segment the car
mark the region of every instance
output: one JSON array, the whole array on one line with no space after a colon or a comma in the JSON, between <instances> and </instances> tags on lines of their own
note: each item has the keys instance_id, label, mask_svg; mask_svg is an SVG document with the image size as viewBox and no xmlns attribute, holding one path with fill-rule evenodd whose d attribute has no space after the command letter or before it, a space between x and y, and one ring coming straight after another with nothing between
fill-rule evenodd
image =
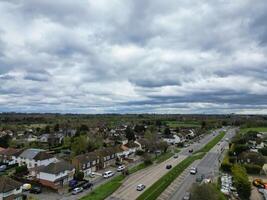
<instances>
[{"instance_id":1,"label":"car","mask_svg":"<svg viewBox=\"0 0 267 200\"><path fill-rule=\"evenodd\" d=\"M178 154L176 154L172 157L174 158L178 158L179 157Z\"/></svg>"},{"instance_id":2,"label":"car","mask_svg":"<svg viewBox=\"0 0 267 200\"><path fill-rule=\"evenodd\" d=\"M171 169L172 167L172 165L166 165L166 169Z\"/></svg>"},{"instance_id":3,"label":"car","mask_svg":"<svg viewBox=\"0 0 267 200\"><path fill-rule=\"evenodd\" d=\"M94 184L90 182L86 182L82 187L84 189L88 189L92 187L93 185Z\"/></svg>"},{"instance_id":4,"label":"car","mask_svg":"<svg viewBox=\"0 0 267 200\"><path fill-rule=\"evenodd\" d=\"M184 198L183 196L183 200L190 200L191 194L188 192L186 192Z\"/></svg>"},{"instance_id":5,"label":"car","mask_svg":"<svg viewBox=\"0 0 267 200\"><path fill-rule=\"evenodd\" d=\"M26 183L22 185L22 190L25 191L29 191L31 188L32 187L31 184Z\"/></svg>"},{"instance_id":6,"label":"car","mask_svg":"<svg viewBox=\"0 0 267 200\"><path fill-rule=\"evenodd\" d=\"M192 153L193 151L193 149L189 149L189 153Z\"/></svg>"},{"instance_id":7,"label":"car","mask_svg":"<svg viewBox=\"0 0 267 200\"><path fill-rule=\"evenodd\" d=\"M120 172L125 170L125 166L124 165L120 165L119 167L118 165L117 171Z\"/></svg>"},{"instance_id":8,"label":"car","mask_svg":"<svg viewBox=\"0 0 267 200\"><path fill-rule=\"evenodd\" d=\"M201 175L196 177L196 182L201 183L205 177L205 175L203 174Z\"/></svg>"},{"instance_id":9,"label":"car","mask_svg":"<svg viewBox=\"0 0 267 200\"><path fill-rule=\"evenodd\" d=\"M114 174L112 171L108 171L104 173L103 176L105 178L109 178L113 176Z\"/></svg>"},{"instance_id":10,"label":"car","mask_svg":"<svg viewBox=\"0 0 267 200\"><path fill-rule=\"evenodd\" d=\"M5 165L1 165L0 168L0 172L2 172L6 170L7 166Z\"/></svg>"},{"instance_id":11,"label":"car","mask_svg":"<svg viewBox=\"0 0 267 200\"><path fill-rule=\"evenodd\" d=\"M83 188L81 187L76 187L78 188L74 188L72 192L73 195L75 195L83 191Z\"/></svg>"},{"instance_id":12,"label":"car","mask_svg":"<svg viewBox=\"0 0 267 200\"><path fill-rule=\"evenodd\" d=\"M197 168L195 167L191 167L190 172L190 174L194 174L193 175L197 173Z\"/></svg>"},{"instance_id":13,"label":"car","mask_svg":"<svg viewBox=\"0 0 267 200\"><path fill-rule=\"evenodd\" d=\"M252 182L255 187L259 188L263 188L264 190L265 186L265 183L261 180L263 179L254 179L253 182Z\"/></svg>"},{"instance_id":14,"label":"car","mask_svg":"<svg viewBox=\"0 0 267 200\"><path fill-rule=\"evenodd\" d=\"M38 186L32 186L31 190L30 188L30 193L38 194L42 193L42 188Z\"/></svg>"},{"instance_id":15,"label":"car","mask_svg":"<svg viewBox=\"0 0 267 200\"><path fill-rule=\"evenodd\" d=\"M136 189L137 191L141 191L145 189L146 186L143 184L138 184Z\"/></svg>"}]
</instances>

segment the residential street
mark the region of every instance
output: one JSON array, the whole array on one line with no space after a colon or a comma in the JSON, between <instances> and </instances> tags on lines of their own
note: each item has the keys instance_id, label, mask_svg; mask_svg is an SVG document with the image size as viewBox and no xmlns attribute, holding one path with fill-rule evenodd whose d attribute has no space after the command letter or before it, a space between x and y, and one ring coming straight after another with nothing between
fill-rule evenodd
<instances>
[{"instance_id":1,"label":"residential street","mask_svg":"<svg viewBox=\"0 0 267 200\"><path fill-rule=\"evenodd\" d=\"M139 184L143 184L146 185L146 188L150 187L151 185L161 177L169 171L165 168L167 164L171 164L173 166L177 165L179 163L184 159L190 154L188 151L190 149L194 149L194 152L202 147L218 134L221 130L217 130L214 135L212 134L207 135L198 142L195 143L186 148L179 153L179 158L177 159L173 158L173 157L157 165L154 165L146 169L140 171L128 177L120 188L109 197L108 200L122 200L135 199L145 190L141 191L137 191L135 187Z\"/></svg>"},{"instance_id":2,"label":"residential street","mask_svg":"<svg viewBox=\"0 0 267 200\"><path fill-rule=\"evenodd\" d=\"M235 131L234 129L230 129L225 136L223 140L210 151L200 162L196 162L192 165L197 167L198 171L197 175L192 175L188 172L186 176L184 178L180 183L177 190L172 194L170 199L173 200L179 200L183 198L185 194L190 188L195 181L196 183L196 177L199 175L203 174L207 177L214 178L218 175L219 165L219 159L222 159L222 155L223 151L220 150L224 149L228 147L228 142L224 140L226 138L231 138L235 135ZM159 199L163 200L164 198L161 196Z\"/></svg>"}]
</instances>

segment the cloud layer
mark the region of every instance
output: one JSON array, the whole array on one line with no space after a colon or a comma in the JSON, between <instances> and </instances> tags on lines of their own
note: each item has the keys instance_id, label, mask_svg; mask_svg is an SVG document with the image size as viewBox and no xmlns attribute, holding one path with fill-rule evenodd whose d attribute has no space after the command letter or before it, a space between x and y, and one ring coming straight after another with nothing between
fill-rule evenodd
<instances>
[{"instance_id":1,"label":"cloud layer","mask_svg":"<svg viewBox=\"0 0 267 200\"><path fill-rule=\"evenodd\" d=\"M38 1L34 0L0 1L0 112L13 111L24 112L121 113L227 113L250 113L267 114L267 3L263 0L246 0L226 1L200 0L195 2L171 0L166 1L158 0L96 0L59 0L55 1L49 0Z\"/></svg>"}]
</instances>

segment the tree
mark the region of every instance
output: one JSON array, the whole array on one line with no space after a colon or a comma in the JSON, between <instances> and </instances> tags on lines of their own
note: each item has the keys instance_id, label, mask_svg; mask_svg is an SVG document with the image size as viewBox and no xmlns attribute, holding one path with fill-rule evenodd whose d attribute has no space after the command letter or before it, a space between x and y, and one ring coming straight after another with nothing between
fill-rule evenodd
<instances>
[{"instance_id":1,"label":"tree","mask_svg":"<svg viewBox=\"0 0 267 200\"><path fill-rule=\"evenodd\" d=\"M59 124L57 123L54 127L54 131L57 132L59 131Z\"/></svg>"},{"instance_id":2,"label":"tree","mask_svg":"<svg viewBox=\"0 0 267 200\"><path fill-rule=\"evenodd\" d=\"M162 150L165 154L168 148L168 146L167 142L163 141L162 141L158 143L158 147L161 149L159 150Z\"/></svg>"},{"instance_id":3,"label":"tree","mask_svg":"<svg viewBox=\"0 0 267 200\"><path fill-rule=\"evenodd\" d=\"M71 145L71 137L67 137L69 136L65 137L64 137L63 141L63 145L65 148L69 148Z\"/></svg>"},{"instance_id":4,"label":"tree","mask_svg":"<svg viewBox=\"0 0 267 200\"><path fill-rule=\"evenodd\" d=\"M191 194L192 194L190 199L193 200L225 200L225 198L222 193L218 190L214 184L202 184L200 185L194 184L191 190Z\"/></svg>"},{"instance_id":5,"label":"tree","mask_svg":"<svg viewBox=\"0 0 267 200\"><path fill-rule=\"evenodd\" d=\"M135 135L132 129L128 126L127 127L125 131L126 137L128 140L129 141L135 141L136 137L135 139Z\"/></svg>"},{"instance_id":6,"label":"tree","mask_svg":"<svg viewBox=\"0 0 267 200\"><path fill-rule=\"evenodd\" d=\"M50 126L49 125L45 126L45 130L44 128L45 133L50 133Z\"/></svg>"},{"instance_id":7,"label":"tree","mask_svg":"<svg viewBox=\"0 0 267 200\"><path fill-rule=\"evenodd\" d=\"M231 170L233 175L234 183L235 187L236 185L237 191L238 193L241 198L241 199L248 200L250 198L251 192L251 185L249 181L248 176L244 167L241 166L236 164L236 165L233 166Z\"/></svg>"},{"instance_id":8,"label":"tree","mask_svg":"<svg viewBox=\"0 0 267 200\"><path fill-rule=\"evenodd\" d=\"M171 135L171 132L169 128L167 126L164 131L164 135Z\"/></svg>"},{"instance_id":9,"label":"tree","mask_svg":"<svg viewBox=\"0 0 267 200\"><path fill-rule=\"evenodd\" d=\"M0 138L0 147L4 148L8 148L11 141L11 137L7 134L8 135L5 135L1 137Z\"/></svg>"},{"instance_id":10,"label":"tree","mask_svg":"<svg viewBox=\"0 0 267 200\"><path fill-rule=\"evenodd\" d=\"M80 171L76 172L74 175L74 179L78 181L82 181L84 178L84 172Z\"/></svg>"},{"instance_id":11,"label":"tree","mask_svg":"<svg viewBox=\"0 0 267 200\"><path fill-rule=\"evenodd\" d=\"M88 140L86 136L83 135L75 138L74 137L74 141L71 146L71 149L74 155L78 155L82 153L85 153L87 150L88 144Z\"/></svg>"}]
</instances>

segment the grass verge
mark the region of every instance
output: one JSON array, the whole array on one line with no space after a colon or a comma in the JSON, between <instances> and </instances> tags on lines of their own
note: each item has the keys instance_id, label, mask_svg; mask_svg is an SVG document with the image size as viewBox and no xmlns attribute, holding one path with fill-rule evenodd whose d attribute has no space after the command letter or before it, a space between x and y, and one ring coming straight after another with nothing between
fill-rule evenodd
<instances>
[{"instance_id":1,"label":"grass verge","mask_svg":"<svg viewBox=\"0 0 267 200\"><path fill-rule=\"evenodd\" d=\"M116 177L107 182L106 183L99 186L95 189L88 195L81 198L81 200L102 200L109 196L110 195L121 186L122 182L125 177L122 175L120 175Z\"/></svg>"},{"instance_id":2,"label":"grass verge","mask_svg":"<svg viewBox=\"0 0 267 200\"><path fill-rule=\"evenodd\" d=\"M205 152L205 153L211 150L220 140L224 137L226 133L223 131L213 139L202 148L199 150L193 153L196 154L200 152Z\"/></svg>"},{"instance_id":3,"label":"grass verge","mask_svg":"<svg viewBox=\"0 0 267 200\"><path fill-rule=\"evenodd\" d=\"M155 200L181 173L195 161L204 157L208 151L209 151L224 137L226 133L225 132L221 132L220 134L213 139L207 144L202 148L191 156L185 159L180 163L177 165L170 171L153 184L152 186L145 190L145 192L140 195L137 199L138 200Z\"/></svg>"},{"instance_id":4,"label":"grass verge","mask_svg":"<svg viewBox=\"0 0 267 200\"><path fill-rule=\"evenodd\" d=\"M193 155L185 159L180 163L173 168L173 169L163 176L150 187L136 199L139 200L153 200L157 198L176 178L189 166L196 160L203 158L203 157L205 153L201 153L197 155Z\"/></svg>"}]
</instances>

